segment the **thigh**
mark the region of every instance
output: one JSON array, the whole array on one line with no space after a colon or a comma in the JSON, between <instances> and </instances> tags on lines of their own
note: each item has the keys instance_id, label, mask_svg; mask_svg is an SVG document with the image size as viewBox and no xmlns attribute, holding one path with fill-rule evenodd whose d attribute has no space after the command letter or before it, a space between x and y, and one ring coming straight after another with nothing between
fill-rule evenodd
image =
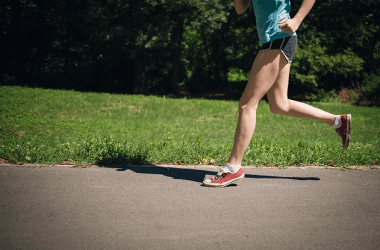
<instances>
[{"instance_id":1,"label":"thigh","mask_svg":"<svg viewBox=\"0 0 380 250\"><path fill-rule=\"evenodd\" d=\"M288 99L288 95L289 77L291 63L287 63L284 67L280 68L278 75L276 79L271 87L268 91L267 93L268 101L271 106L274 105L280 105L284 103Z\"/></svg>"},{"instance_id":2,"label":"thigh","mask_svg":"<svg viewBox=\"0 0 380 250\"><path fill-rule=\"evenodd\" d=\"M278 75L282 68L286 66L287 62L285 58L280 50L267 50L265 51L261 51L256 57L253 63L250 76L246 87L240 101L240 106L246 105L253 106L257 107L257 105L262 98L271 88L277 79Z\"/></svg>"}]
</instances>

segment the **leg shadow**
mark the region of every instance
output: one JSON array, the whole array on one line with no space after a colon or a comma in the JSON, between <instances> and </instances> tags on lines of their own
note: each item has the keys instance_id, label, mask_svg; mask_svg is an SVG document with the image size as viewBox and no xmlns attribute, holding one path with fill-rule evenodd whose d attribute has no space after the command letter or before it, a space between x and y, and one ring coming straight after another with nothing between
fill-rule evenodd
<instances>
[{"instance_id":1,"label":"leg shadow","mask_svg":"<svg viewBox=\"0 0 380 250\"><path fill-rule=\"evenodd\" d=\"M116 169L116 171L124 171L129 170L139 174L143 174L162 175L175 179L190 181L201 183L206 175L216 175L217 172L214 170L192 169L169 167L164 166L164 167L153 165L146 165L142 166L102 166ZM258 175L246 174L245 177L247 178L262 179L286 179L302 181L317 181L321 179L315 177L290 177L276 176ZM233 184L229 186L236 186L236 184Z\"/></svg>"}]
</instances>

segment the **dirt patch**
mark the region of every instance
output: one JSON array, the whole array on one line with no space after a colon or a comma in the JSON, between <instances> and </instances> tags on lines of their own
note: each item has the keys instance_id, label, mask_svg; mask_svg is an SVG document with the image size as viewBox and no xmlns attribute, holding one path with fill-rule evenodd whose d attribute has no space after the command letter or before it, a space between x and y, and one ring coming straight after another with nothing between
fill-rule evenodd
<instances>
[{"instance_id":1,"label":"dirt patch","mask_svg":"<svg viewBox=\"0 0 380 250\"><path fill-rule=\"evenodd\" d=\"M355 103L362 106L380 106L380 98L377 100L368 100L364 97L363 97L361 88L353 89L342 88L339 92L338 95L342 102L349 103Z\"/></svg>"},{"instance_id":2,"label":"dirt patch","mask_svg":"<svg viewBox=\"0 0 380 250\"><path fill-rule=\"evenodd\" d=\"M129 110L130 110L137 113L140 112L140 109L133 105L129 105L131 106L128 106Z\"/></svg>"},{"instance_id":3,"label":"dirt patch","mask_svg":"<svg viewBox=\"0 0 380 250\"><path fill-rule=\"evenodd\" d=\"M346 88L342 88L339 92L338 94L340 98L342 101L343 102L356 103L361 97L361 91L357 90L351 90Z\"/></svg>"},{"instance_id":4,"label":"dirt patch","mask_svg":"<svg viewBox=\"0 0 380 250\"><path fill-rule=\"evenodd\" d=\"M0 159L0 163L10 163L8 160L1 158Z\"/></svg>"}]
</instances>

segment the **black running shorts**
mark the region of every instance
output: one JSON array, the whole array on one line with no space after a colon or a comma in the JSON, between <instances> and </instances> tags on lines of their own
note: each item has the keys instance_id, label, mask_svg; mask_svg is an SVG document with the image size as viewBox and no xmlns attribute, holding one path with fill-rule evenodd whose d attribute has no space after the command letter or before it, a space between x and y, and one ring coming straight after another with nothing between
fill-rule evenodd
<instances>
[{"instance_id":1,"label":"black running shorts","mask_svg":"<svg viewBox=\"0 0 380 250\"><path fill-rule=\"evenodd\" d=\"M277 39L270 42L264 43L261 50L259 51L263 51L271 49L280 49L283 54L289 63L291 63L297 49L298 41L298 39L296 35L295 35L287 37L278 39Z\"/></svg>"}]
</instances>

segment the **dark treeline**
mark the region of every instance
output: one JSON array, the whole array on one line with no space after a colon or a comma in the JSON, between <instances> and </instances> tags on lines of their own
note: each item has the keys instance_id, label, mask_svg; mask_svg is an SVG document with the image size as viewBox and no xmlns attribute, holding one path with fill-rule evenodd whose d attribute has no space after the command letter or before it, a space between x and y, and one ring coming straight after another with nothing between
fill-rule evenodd
<instances>
[{"instance_id":1,"label":"dark treeline","mask_svg":"<svg viewBox=\"0 0 380 250\"><path fill-rule=\"evenodd\" d=\"M0 81L4 84L14 83L32 86L73 89L88 91L102 91L139 94L218 93L241 88L253 61L260 48L252 5L244 15L237 15L231 0L51 0L2 0L0 4L1 36ZM380 0L318 0L314 7L297 32L300 43L290 71L290 96L324 93L333 89L364 86L369 97L380 91ZM292 0L292 17L300 7L302 0Z\"/></svg>"}]
</instances>

